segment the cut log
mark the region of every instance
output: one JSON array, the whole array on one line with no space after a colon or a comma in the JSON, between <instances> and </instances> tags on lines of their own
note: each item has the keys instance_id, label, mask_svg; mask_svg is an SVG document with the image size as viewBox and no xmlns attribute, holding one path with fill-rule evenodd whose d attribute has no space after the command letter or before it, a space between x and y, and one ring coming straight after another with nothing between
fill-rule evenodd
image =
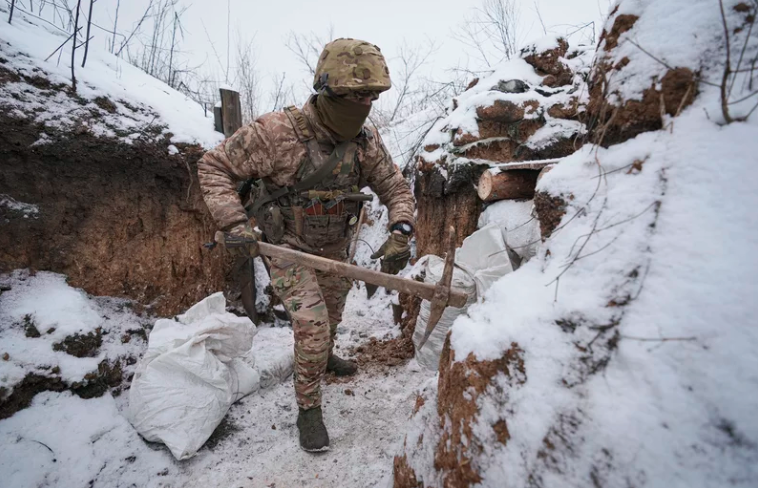
<instances>
[{"instance_id":1,"label":"cut log","mask_svg":"<svg viewBox=\"0 0 758 488\"><path fill-rule=\"evenodd\" d=\"M529 170L517 170L500 172L496 170L488 170L483 173L479 180L477 191L478 195L483 201L488 202L496 201L506 199L529 199L533 198L539 171Z\"/></svg>"}]
</instances>

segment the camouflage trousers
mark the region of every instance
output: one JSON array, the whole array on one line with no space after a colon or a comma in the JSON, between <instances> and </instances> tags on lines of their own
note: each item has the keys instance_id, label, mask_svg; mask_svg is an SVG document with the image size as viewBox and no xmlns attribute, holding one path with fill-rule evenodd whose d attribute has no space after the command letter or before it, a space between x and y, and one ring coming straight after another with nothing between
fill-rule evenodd
<instances>
[{"instance_id":1,"label":"camouflage trousers","mask_svg":"<svg viewBox=\"0 0 758 488\"><path fill-rule=\"evenodd\" d=\"M332 353L337 327L341 321L347 295L352 284L349 279L329 274L290 262L274 258L271 262L270 270L272 286L286 308L292 320L295 341L294 348L295 361L294 382L297 403L300 408L307 410L321 405L321 381L325 373L328 357ZM343 254L325 257L337 260L345 260L347 256Z\"/></svg>"}]
</instances>

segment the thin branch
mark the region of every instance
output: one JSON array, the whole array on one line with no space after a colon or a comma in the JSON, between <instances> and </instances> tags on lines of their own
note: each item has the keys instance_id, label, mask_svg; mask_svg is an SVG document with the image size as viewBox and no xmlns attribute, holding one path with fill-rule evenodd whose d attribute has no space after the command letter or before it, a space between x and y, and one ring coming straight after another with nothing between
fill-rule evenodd
<instances>
[{"instance_id":1,"label":"thin branch","mask_svg":"<svg viewBox=\"0 0 758 488\"><path fill-rule=\"evenodd\" d=\"M84 68L86 63L88 52L90 38L90 33L92 22L93 5L97 0L90 0L89 11L87 22L87 27L85 39L86 39L85 44L85 48L82 65L82 68Z\"/></svg>"},{"instance_id":2,"label":"thin branch","mask_svg":"<svg viewBox=\"0 0 758 488\"><path fill-rule=\"evenodd\" d=\"M638 337L622 335L620 337L624 339L640 341L647 342L657 342L680 341L693 341L697 340L697 337L672 337L650 338Z\"/></svg>"},{"instance_id":3,"label":"thin branch","mask_svg":"<svg viewBox=\"0 0 758 488\"><path fill-rule=\"evenodd\" d=\"M721 16L725 37L726 56L725 65L722 77L722 81L720 86L721 96L721 102L722 114L727 124L732 123L733 120L729 112L728 104L727 85L731 71L731 62L730 58L731 54L730 43L730 36L726 20L723 3L723 0L719 0L719 4Z\"/></svg>"},{"instance_id":4,"label":"thin branch","mask_svg":"<svg viewBox=\"0 0 758 488\"><path fill-rule=\"evenodd\" d=\"M77 0L77 4L74 25L74 36L72 42L71 65L72 88L73 92L76 92L75 62L76 42L76 34L79 29L78 25L80 9L81 0Z\"/></svg>"}]
</instances>

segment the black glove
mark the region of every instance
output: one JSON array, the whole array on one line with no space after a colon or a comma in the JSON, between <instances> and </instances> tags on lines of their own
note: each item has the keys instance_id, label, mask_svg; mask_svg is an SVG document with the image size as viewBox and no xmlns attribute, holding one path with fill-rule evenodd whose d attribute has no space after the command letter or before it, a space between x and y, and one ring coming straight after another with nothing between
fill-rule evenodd
<instances>
[{"instance_id":1,"label":"black glove","mask_svg":"<svg viewBox=\"0 0 758 488\"><path fill-rule=\"evenodd\" d=\"M216 234L216 242L222 244L229 253L235 257L255 257L259 255L258 241L259 237L248 222L238 225L225 232L218 231Z\"/></svg>"},{"instance_id":2,"label":"black glove","mask_svg":"<svg viewBox=\"0 0 758 488\"><path fill-rule=\"evenodd\" d=\"M381 268L382 272L393 274L397 274L401 270L405 268L411 256L409 242L410 237L398 232L393 232L377 251L371 255L371 259L376 259L383 256Z\"/></svg>"}]
</instances>

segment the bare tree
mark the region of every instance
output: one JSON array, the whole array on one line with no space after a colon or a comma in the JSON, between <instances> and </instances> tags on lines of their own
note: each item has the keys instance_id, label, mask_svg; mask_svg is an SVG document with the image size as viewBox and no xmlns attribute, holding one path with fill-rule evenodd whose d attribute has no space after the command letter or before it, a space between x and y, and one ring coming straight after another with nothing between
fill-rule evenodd
<instances>
[{"instance_id":1,"label":"bare tree","mask_svg":"<svg viewBox=\"0 0 758 488\"><path fill-rule=\"evenodd\" d=\"M11 24L15 6L15 1L17 0L11 0L11 3L9 16L8 23Z\"/></svg>"},{"instance_id":2,"label":"bare tree","mask_svg":"<svg viewBox=\"0 0 758 488\"><path fill-rule=\"evenodd\" d=\"M460 42L476 51L482 62L488 67L500 61L509 59L517 53L519 9L515 0L481 0L480 6L476 8L471 16L466 17L459 30L452 36Z\"/></svg>"},{"instance_id":3,"label":"bare tree","mask_svg":"<svg viewBox=\"0 0 758 488\"><path fill-rule=\"evenodd\" d=\"M253 39L246 42L242 40L238 34L236 42L237 53L236 84L239 89L242 109L243 123L246 124L257 118L259 106L260 96L259 76L258 73Z\"/></svg>"},{"instance_id":4,"label":"bare tree","mask_svg":"<svg viewBox=\"0 0 758 488\"><path fill-rule=\"evenodd\" d=\"M93 7L96 0L90 0L89 11L87 21L87 26L85 40L85 48L82 65L84 69L86 62L89 48L90 34L92 23L92 17Z\"/></svg>"},{"instance_id":5,"label":"bare tree","mask_svg":"<svg viewBox=\"0 0 758 488\"><path fill-rule=\"evenodd\" d=\"M286 47L295 55L299 63L304 66L311 75L315 74L316 65L319 57L325 45L329 42L334 39L334 26L330 25L328 30L323 37L313 32L306 34L298 34L291 30L285 43Z\"/></svg>"},{"instance_id":6,"label":"bare tree","mask_svg":"<svg viewBox=\"0 0 758 488\"><path fill-rule=\"evenodd\" d=\"M276 111L281 110L285 107L296 103L296 97L294 89L294 86L286 81L286 73L282 72L281 74L275 74L273 77L273 84L274 88L270 94L271 111Z\"/></svg>"},{"instance_id":7,"label":"bare tree","mask_svg":"<svg viewBox=\"0 0 758 488\"><path fill-rule=\"evenodd\" d=\"M75 54L77 46L77 34L79 29L78 25L80 8L81 0L78 0L77 2L75 18L74 23L74 28L72 41L71 58L71 65L72 87L73 92L76 92L75 62Z\"/></svg>"},{"instance_id":8,"label":"bare tree","mask_svg":"<svg viewBox=\"0 0 758 488\"><path fill-rule=\"evenodd\" d=\"M111 55L115 53L115 47L118 24L118 21L120 5L120 0L116 0L116 5L115 16L112 34L112 38L110 48Z\"/></svg>"}]
</instances>

